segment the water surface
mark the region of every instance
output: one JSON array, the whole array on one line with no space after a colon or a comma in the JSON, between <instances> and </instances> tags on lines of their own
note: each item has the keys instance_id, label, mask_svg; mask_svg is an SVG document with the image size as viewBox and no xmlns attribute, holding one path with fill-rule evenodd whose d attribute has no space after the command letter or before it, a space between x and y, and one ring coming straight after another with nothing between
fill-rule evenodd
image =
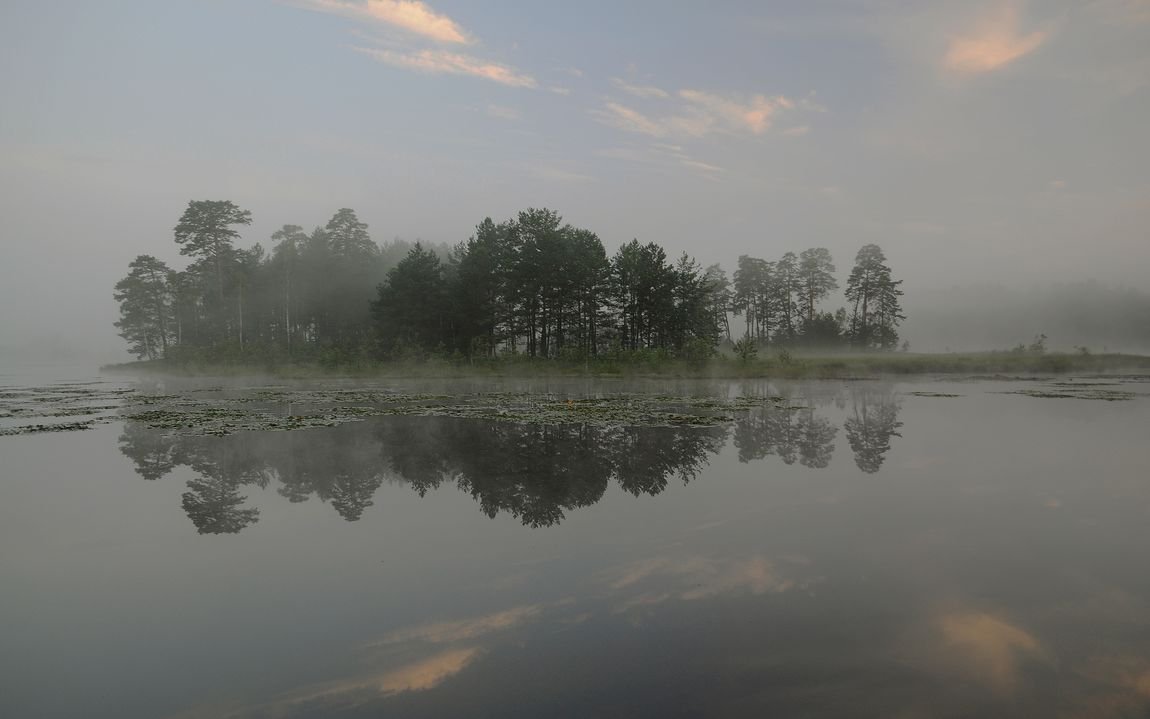
<instances>
[{"instance_id":1,"label":"water surface","mask_svg":"<svg viewBox=\"0 0 1150 719\"><path fill-rule=\"evenodd\" d=\"M115 392L167 397L164 408L230 407L284 417L301 416L300 395L317 387L119 382L71 376L33 382L5 376L9 394L35 389L55 407L102 407L87 430L0 436L0 715L17 717L734 716L1143 716L1150 708L1150 449L1150 383L1141 378L826 382L399 382L317 388L459 397L512 391L557 411L610 397L675 397L708 405L706 421L530 421L455 413L374 415L291 431L225 429L222 436L129 419L140 411L116 407ZM0 428L27 425L35 393L24 392ZM765 399L755 406L731 405L739 396Z\"/></svg>"}]
</instances>

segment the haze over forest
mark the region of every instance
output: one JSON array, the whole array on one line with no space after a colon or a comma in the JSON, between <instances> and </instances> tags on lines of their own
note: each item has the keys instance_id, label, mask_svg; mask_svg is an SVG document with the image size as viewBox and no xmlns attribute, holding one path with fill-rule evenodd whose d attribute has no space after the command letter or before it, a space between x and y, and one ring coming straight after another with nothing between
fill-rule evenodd
<instances>
[{"instance_id":1,"label":"haze over forest","mask_svg":"<svg viewBox=\"0 0 1150 719\"><path fill-rule=\"evenodd\" d=\"M902 335L915 351L1004 348L1045 332L1052 347L1150 351L1150 145L1144 135L1150 120L1150 4L1142 0L946 3L737 3L679 8L661 2L501 5L393 0L271 0L155 3L139 0L112 4L15 2L0 7L0 154L0 207L6 220L0 258L0 357L126 358L111 288L140 253L183 267L172 229L190 200L230 200L253 213L237 247L265 246L284 224L320 227L340 208L353 208L379 244L398 239L453 246L468 239L484 216L502 220L527 207L553 207L570 223L598 234L609 256L634 238L733 272L740 254L768 258L824 246L836 259L840 294L821 303L826 311L846 304L840 292L859 246L880 244L904 291Z\"/></svg>"}]
</instances>

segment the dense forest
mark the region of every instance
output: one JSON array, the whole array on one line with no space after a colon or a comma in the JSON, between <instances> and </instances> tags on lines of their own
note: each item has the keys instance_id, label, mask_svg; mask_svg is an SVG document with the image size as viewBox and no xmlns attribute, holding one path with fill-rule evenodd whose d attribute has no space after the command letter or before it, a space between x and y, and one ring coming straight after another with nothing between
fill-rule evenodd
<instances>
[{"instance_id":1,"label":"dense forest","mask_svg":"<svg viewBox=\"0 0 1150 719\"><path fill-rule=\"evenodd\" d=\"M774 261L741 255L732 276L717 264L704 268L685 253L673 261L657 243L631 240L610 256L595 232L566 224L554 210L528 209L500 223L484 218L470 238L449 249L400 242L379 246L352 209L339 209L326 224L307 233L300 225L286 225L271 235L272 249L238 247L241 227L251 224L251 213L228 201L191 201L174 228L173 239L191 263L177 271L152 255L138 255L114 289L121 313L116 327L140 359L218 362L285 359L340 364L439 357L475 360L514 356L582 361L598 357L646 356L706 360L725 342L744 358L764 347L847 347L863 350L890 350L898 347L902 292L880 248L872 243L860 249L844 286L847 305L830 312L820 307L839 286L832 256L824 247L786 253Z\"/></svg>"}]
</instances>

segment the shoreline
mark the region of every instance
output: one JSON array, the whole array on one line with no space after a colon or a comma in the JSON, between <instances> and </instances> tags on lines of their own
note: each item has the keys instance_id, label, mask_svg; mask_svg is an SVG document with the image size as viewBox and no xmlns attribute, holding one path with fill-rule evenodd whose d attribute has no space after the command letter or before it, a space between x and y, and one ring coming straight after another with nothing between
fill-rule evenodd
<instances>
[{"instance_id":1,"label":"shoreline","mask_svg":"<svg viewBox=\"0 0 1150 719\"><path fill-rule=\"evenodd\" d=\"M551 377L707 379L867 379L887 376L1045 374L1093 373L1118 375L1150 371L1150 356L1118 353L1098 354L1047 353L1036 355L1001 352L976 353L916 354L908 353L790 356L748 360L720 357L702 363L674 359L628 360L597 359L584 362L518 358L470 362L436 359L414 362L379 362L326 366L316 362L281 362L263 361L212 363L179 363L163 360L137 361L100 366L101 374L141 374L181 377L224 377L267 376L295 379L319 378L338 379L476 378Z\"/></svg>"}]
</instances>

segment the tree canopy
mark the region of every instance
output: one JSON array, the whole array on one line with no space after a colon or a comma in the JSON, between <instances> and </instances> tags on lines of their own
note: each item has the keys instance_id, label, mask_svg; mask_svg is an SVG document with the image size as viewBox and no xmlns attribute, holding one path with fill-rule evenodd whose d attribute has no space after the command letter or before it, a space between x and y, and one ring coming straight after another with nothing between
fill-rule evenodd
<instances>
[{"instance_id":1,"label":"tree canopy","mask_svg":"<svg viewBox=\"0 0 1150 719\"><path fill-rule=\"evenodd\" d=\"M901 290L877 245L862 247L845 288L848 306L833 312L819 309L838 287L833 260L826 247L785 252L773 259L741 255L731 277L717 264L704 268L685 252L674 260L660 244L632 239L610 254L596 232L569 224L551 208L529 208L499 223L486 217L469 238L451 248L399 241L378 245L354 210L343 207L309 233L301 224L285 224L270 235L270 252L257 243L241 249L239 227L251 224L251 213L230 201L190 201L174 230L174 240L191 264L175 272L150 254L137 257L114 290L122 315L116 326L140 358L293 359L340 363L450 356L474 360L519 355L531 358L577 360L628 355L706 360L725 342L741 339L744 354L759 347L842 346L888 350L897 347ZM733 337L731 316L744 318L742 338Z\"/></svg>"}]
</instances>

